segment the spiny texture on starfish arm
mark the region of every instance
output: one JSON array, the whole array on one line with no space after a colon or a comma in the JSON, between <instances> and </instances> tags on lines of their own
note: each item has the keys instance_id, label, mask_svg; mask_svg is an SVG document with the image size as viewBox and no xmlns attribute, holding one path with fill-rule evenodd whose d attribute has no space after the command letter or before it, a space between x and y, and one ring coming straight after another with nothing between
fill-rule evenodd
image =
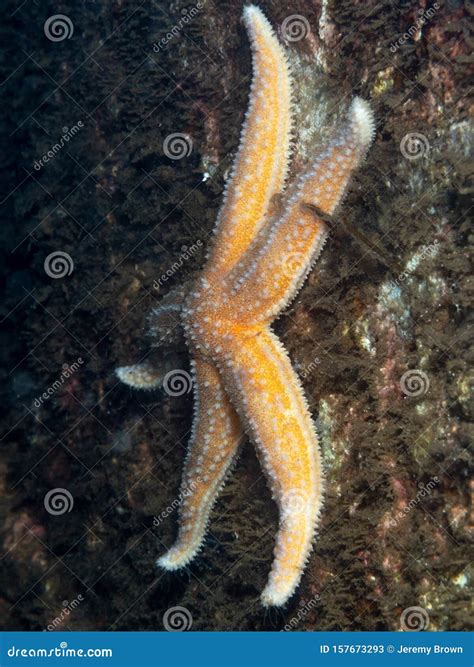
<instances>
[{"instance_id":1,"label":"spiny texture on starfish arm","mask_svg":"<svg viewBox=\"0 0 474 667\"><path fill-rule=\"evenodd\" d=\"M145 361L143 363L120 367L115 371L118 378L123 382L128 385L138 389L153 389L157 387L162 383L163 377L154 366Z\"/></svg>"},{"instance_id":2,"label":"spiny texture on starfish arm","mask_svg":"<svg viewBox=\"0 0 474 667\"><path fill-rule=\"evenodd\" d=\"M222 381L215 366L203 360L197 359L192 365L194 373L195 401L195 414L189 450L187 455L181 489L182 504L180 509L181 523L177 543L157 562L164 568L173 570L183 566L191 560L202 545L210 512L215 499L236 456L242 439L242 426L223 387Z\"/></svg>"},{"instance_id":3,"label":"spiny texture on starfish arm","mask_svg":"<svg viewBox=\"0 0 474 667\"><path fill-rule=\"evenodd\" d=\"M244 420L248 432L256 444L258 453L280 511L280 526L275 549L275 558L268 583L262 595L262 601L267 605L282 605L293 592L301 576L302 568L309 553L322 500L322 465L317 439L301 386L292 368L284 348L271 331L262 329L259 335L236 341L231 347L228 357L230 362L223 367L222 374L227 388Z\"/></svg>"},{"instance_id":4,"label":"spiny texture on starfish arm","mask_svg":"<svg viewBox=\"0 0 474 667\"><path fill-rule=\"evenodd\" d=\"M179 534L175 545L156 562L165 569L174 570L187 564L201 548L212 506L238 453L244 430L254 443L281 517L271 574L262 595L263 605L283 605L296 589L311 549L321 507L323 486L321 458L316 433L300 382L282 345L270 329L271 323L296 294L321 249L327 233L325 223L315 215L313 208L331 216L342 198L351 174L363 157L373 137L373 118L368 104L356 97L338 132L299 178L286 186L292 118L291 79L286 57L265 17L256 6L244 9L244 19L252 45L254 74L250 102L237 159L216 224L214 242L205 267L181 305L168 303L154 317L157 336L162 328L164 314L180 312L194 375L195 409L192 435L182 478ZM134 387L156 379L148 365L119 369L119 377ZM274 206L275 196L284 191L278 215Z\"/></svg>"},{"instance_id":5,"label":"spiny texture on starfish arm","mask_svg":"<svg viewBox=\"0 0 474 667\"><path fill-rule=\"evenodd\" d=\"M276 39L270 24L260 10L253 5L244 8L243 17L250 39L253 55L252 61L253 73L249 106L242 131L240 146L230 177L229 184L224 193L224 200L216 223L214 243L208 259L207 275L219 278L223 270L227 270L238 261L264 223L271 197L283 188L288 170L292 117L290 112L291 102L291 85L289 69L285 53Z\"/></svg>"},{"instance_id":6,"label":"spiny texture on starfish arm","mask_svg":"<svg viewBox=\"0 0 474 667\"><path fill-rule=\"evenodd\" d=\"M317 156L309 170L299 179L280 220L264 229L258 236L255 253L245 258L235 269L241 273L232 290L232 301L243 321L272 321L294 296L297 289L302 283L323 246L327 235L326 225L305 208L301 203L317 205L322 212L331 215L336 208L347 186L351 173L364 156L373 134L370 107L362 100L356 97L349 110L347 119L338 133L329 143L325 151ZM265 284L261 276L271 276L272 280ZM256 300L248 300L248 294L257 294Z\"/></svg>"}]
</instances>

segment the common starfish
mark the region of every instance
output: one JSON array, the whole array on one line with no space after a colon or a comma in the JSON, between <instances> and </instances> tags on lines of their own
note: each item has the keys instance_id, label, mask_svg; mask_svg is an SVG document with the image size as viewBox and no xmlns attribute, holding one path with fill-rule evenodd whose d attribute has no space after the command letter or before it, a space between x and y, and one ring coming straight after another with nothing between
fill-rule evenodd
<instances>
[{"instance_id":1,"label":"common starfish","mask_svg":"<svg viewBox=\"0 0 474 667\"><path fill-rule=\"evenodd\" d=\"M367 103L355 97L340 128L304 174L286 188L293 116L291 75L287 58L271 27L259 8L251 5L244 8L243 16L253 51L253 78L249 105L238 153L217 221L212 247L200 276L180 304L167 301L151 316L154 333L162 332L167 315L180 312L194 376L195 412L190 444L182 480L179 535L175 544L156 563L169 571L187 565L201 548L212 506L239 451L244 431L254 443L280 513L280 523L270 577L261 597L264 606L283 605L296 589L311 549L321 507L323 486L321 457L315 430L301 386L284 348L269 327L298 291L322 248L327 234L325 215L332 215L344 192L351 173L364 156L373 136L373 115ZM135 388L153 388L163 380L158 369L148 362L117 369L118 377ZM275 195L285 190L277 206Z\"/></svg>"}]
</instances>

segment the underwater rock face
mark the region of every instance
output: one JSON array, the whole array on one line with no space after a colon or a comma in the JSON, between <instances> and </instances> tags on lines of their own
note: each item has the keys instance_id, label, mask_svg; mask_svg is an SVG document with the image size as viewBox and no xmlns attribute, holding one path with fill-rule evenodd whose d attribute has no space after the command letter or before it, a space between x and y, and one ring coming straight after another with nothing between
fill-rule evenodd
<instances>
[{"instance_id":1,"label":"underwater rock face","mask_svg":"<svg viewBox=\"0 0 474 667\"><path fill-rule=\"evenodd\" d=\"M60 4L74 26L72 36L53 42L44 31L48 8L9 2L6 14L16 36L1 66L9 105L3 121L13 147L5 152L3 251L6 276L28 276L28 281L14 279L5 311L4 403L11 407L3 429L4 454L0 467L3 563L0 585L1 625L14 629L46 629L68 604L78 600L65 622L70 629L161 629L168 609L183 606L192 618L192 629L382 630L400 628L408 608L421 606L430 629L468 630L469 461L471 357L465 312L473 297L468 262L471 129L468 122L466 21L467 3L446 2L429 17L411 2L385 3L267 2L260 4L288 50L297 79L296 169L303 167L317 140L324 142L354 94L370 100L378 123L375 144L335 218L324 253L295 302L275 325L301 378L322 442L327 482L324 514L315 547L297 595L278 617L264 617L257 600L271 559L278 515L250 446L244 452L211 517L210 534L201 556L184 575L157 576L154 560L175 537L180 475L191 423L192 402L189 389L133 393L119 386L112 370L120 363L142 359L147 347L137 347L146 314L201 268L246 108L250 74L248 45L240 18L243 3L145 3L141 6L105 2ZM187 373L186 356L168 342L162 368Z\"/></svg>"}]
</instances>

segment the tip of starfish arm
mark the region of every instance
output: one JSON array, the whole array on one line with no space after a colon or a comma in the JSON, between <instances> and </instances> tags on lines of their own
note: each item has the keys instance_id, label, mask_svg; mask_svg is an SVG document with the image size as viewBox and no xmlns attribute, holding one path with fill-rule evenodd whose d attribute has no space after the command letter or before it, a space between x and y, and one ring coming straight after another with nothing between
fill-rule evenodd
<instances>
[{"instance_id":1,"label":"tip of starfish arm","mask_svg":"<svg viewBox=\"0 0 474 667\"><path fill-rule=\"evenodd\" d=\"M204 547L204 540L201 538L200 540L190 545L178 545L173 546L164 554L155 561L156 566L168 571L174 571L188 566L190 563ZM205 529L201 532L204 536Z\"/></svg>"},{"instance_id":2,"label":"tip of starfish arm","mask_svg":"<svg viewBox=\"0 0 474 667\"><path fill-rule=\"evenodd\" d=\"M185 566L190 559L185 560L176 558L176 554L171 554L168 552L156 560L156 566L164 569L168 571L174 571L181 568Z\"/></svg>"},{"instance_id":3,"label":"tip of starfish arm","mask_svg":"<svg viewBox=\"0 0 474 667\"><path fill-rule=\"evenodd\" d=\"M246 28L252 30L252 28L256 22L260 21L260 26L264 25L266 29L270 31L273 35L273 30L268 20L265 15L262 11L257 5L250 4L245 6L244 7L242 15Z\"/></svg>"},{"instance_id":4,"label":"tip of starfish arm","mask_svg":"<svg viewBox=\"0 0 474 667\"><path fill-rule=\"evenodd\" d=\"M286 587L279 587L275 585L268 585L263 591L261 595L261 602L264 607L280 607L286 604L295 591L296 585L289 589Z\"/></svg>"},{"instance_id":5,"label":"tip of starfish arm","mask_svg":"<svg viewBox=\"0 0 474 667\"><path fill-rule=\"evenodd\" d=\"M128 366L119 367L115 369L115 374L121 382L135 389L151 390L156 388L161 385L162 378L160 373L150 365L148 363L144 362L145 363Z\"/></svg>"},{"instance_id":6,"label":"tip of starfish arm","mask_svg":"<svg viewBox=\"0 0 474 667\"><path fill-rule=\"evenodd\" d=\"M373 140L375 132L375 124L373 112L368 102L359 97L355 97L351 105L350 116L353 120L356 127L361 145L365 148L367 148Z\"/></svg>"},{"instance_id":7,"label":"tip of starfish arm","mask_svg":"<svg viewBox=\"0 0 474 667\"><path fill-rule=\"evenodd\" d=\"M244 6L243 11L243 17L245 20L249 20L254 18L254 17L258 15L263 16L263 14L259 8L259 7L253 4L249 4Z\"/></svg>"}]
</instances>

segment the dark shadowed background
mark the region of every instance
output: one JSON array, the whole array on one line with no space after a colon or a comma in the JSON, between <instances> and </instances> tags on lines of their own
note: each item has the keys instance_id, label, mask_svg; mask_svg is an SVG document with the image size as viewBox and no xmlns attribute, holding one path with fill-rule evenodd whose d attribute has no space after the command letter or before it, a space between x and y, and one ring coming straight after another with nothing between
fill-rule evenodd
<instances>
[{"instance_id":1,"label":"dark shadowed background","mask_svg":"<svg viewBox=\"0 0 474 667\"><path fill-rule=\"evenodd\" d=\"M371 101L377 122L376 141L350 189L321 259L294 303L275 325L304 384L320 433L327 472L326 500L317 542L298 592L284 610L264 613L258 600L270 568L278 516L252 447L248 445L214 510L206 546L189 568L179 574L162 574L153 563L174 540L177 517L175 507L192 415L192 393L134 392L117 382L114 367L140 359L147 350L146 314L173 287L192 277L202 264L246 108L251 73L248 41L240 20L242 1L200 3L112 0L53 2L5 1L2 26L2 127L6 142L2 151L2 401L4 408L0 462L1 524L0 620L2 629L165 630L172 612L191 630L376 630L416 628L464 630L469 628L469 521L470 349L466 311L474 291L469 272L469 219L472 176L469 121L469 3L458 0L407 2L339 0L335 2L263 0L259 3L287 47L323 71L334 114L356 93ZM169 350L174 365L187 371L187 355ZM199 240L197 252L185 254Z\"/></svg>"}]
</instances>

